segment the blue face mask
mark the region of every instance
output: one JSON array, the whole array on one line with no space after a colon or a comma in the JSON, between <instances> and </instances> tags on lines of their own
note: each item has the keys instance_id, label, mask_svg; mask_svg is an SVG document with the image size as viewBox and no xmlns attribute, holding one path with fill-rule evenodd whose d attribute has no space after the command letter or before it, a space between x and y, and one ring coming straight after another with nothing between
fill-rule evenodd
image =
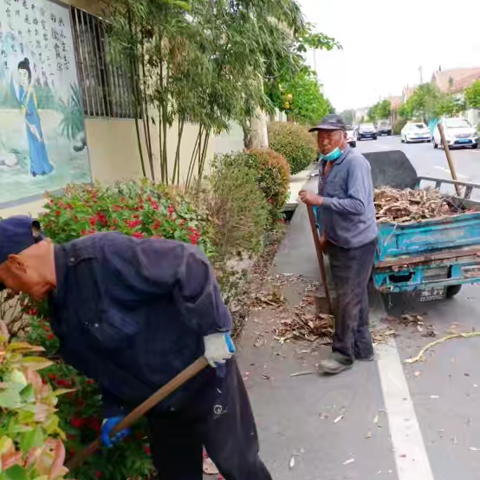
<instances>
[{"instance_id":1,"label":"blue face mask","mask_svg":"<svg viewBox=\"0 0 480 480\"><path fill-rule=\"evenodd\" d=\"M320 159L328 162L332 162L338 160L336 159L340 158L343 153L338 147L337 147L329 153L324 155L322 154L320 155Z\"/></svg>"}]
</instances>

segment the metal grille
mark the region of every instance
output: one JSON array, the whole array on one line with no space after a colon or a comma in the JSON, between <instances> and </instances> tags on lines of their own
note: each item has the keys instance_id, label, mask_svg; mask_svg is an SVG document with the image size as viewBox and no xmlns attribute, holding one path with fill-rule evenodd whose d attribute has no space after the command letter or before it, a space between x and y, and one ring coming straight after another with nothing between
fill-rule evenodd
<instances>
[{"instance_id":1,"label":"metal grille","mask_svg":"<svg viewBox=\"0 0 480 480\"><path fill-rule=\"evenodd\" d=\"M118 54L114 53L113 49L108 50L108 38L102 20L78 8L71 7L71 13L78 74L82 90L84 114L88 116L99 117L134 118L134 109L132 103L132 88L129 70Z\"/></svg>"}]
</instances>

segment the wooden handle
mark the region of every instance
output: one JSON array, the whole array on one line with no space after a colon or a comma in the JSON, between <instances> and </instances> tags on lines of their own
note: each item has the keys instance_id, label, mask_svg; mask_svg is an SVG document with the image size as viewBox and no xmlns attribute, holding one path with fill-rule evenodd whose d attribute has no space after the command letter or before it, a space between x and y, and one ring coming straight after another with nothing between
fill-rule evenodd
<instances>
[{"instance_id":1,"label":"wooden handle","mask_svg":"<svg viewBox=\"0 0 480 480\"><path fill-rule=\"evenodd\" d=\"M328 314L333 314L333 310L330 296L328 287L327 280L325 265L323 256L323 252L321 247L314 213L312 205L307 205L309 219L313 237L318 260L320 268L321 276L326 298L329 311Z\"/></svg>"},{"instance_id":2,"label":"wooden handle","mask_svg":"<svg viewBox=\"0 0 480 480\"><path fill-rule=\"evenodd\" d=\"M443 126L440 121L437 126L439 131L444 149L446 155L452 178L454 181L458 181L453 161L451 157L450 151L446 137L444 131ZM455 183L456 194L461 197L461 190L459 185Z\"/></svg>"},{"instance_id":3,"label":"wooden handle","mask_svg":"<svg viewBox=\"0 0 480 480\"><path fill-rule=\"evenodd\" d=\"M155 406L208 366L208 362L206 358L202 356L162 387L155 393L126 416L119 424L114 427L111 434L113 435L131 426ZM66 464L67 468L71 471L79 466L102 445L101 438L98 438Z\"/></svg>"}]
</instances>

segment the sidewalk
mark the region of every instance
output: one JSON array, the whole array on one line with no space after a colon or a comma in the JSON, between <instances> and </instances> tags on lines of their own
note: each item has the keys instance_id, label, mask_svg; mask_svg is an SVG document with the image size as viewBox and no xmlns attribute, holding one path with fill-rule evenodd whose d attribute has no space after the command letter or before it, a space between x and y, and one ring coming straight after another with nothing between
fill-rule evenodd
<instances>
[{"instance_id":1,"label":"sidewalk","mask_svg":"<svg viewBox=\"0 0 480 480\"><path fill-rule=\"evenodd\" d=\"M310 174L316 169L311 164L308 168L299 173L295 175L291 176L289 189L289 197L285 206L284 211L291 211L295 210L299 203L298 199L298 195L305 185L310 179Z\"/></svg>"},{"instance_id":2,"label":"sidewalk","mask_svg":"<svg viewBox=\"0 0 480 480\"><path fill-rule=\"evenodd\" d=\"M281 311L269 306L252 311L239 344L240 363L256 416L261 442L261 453L275 480L345 480L396 479L395 462L389 437L389 430L378 372L376 363L359 363L350 371L336 377L321 377L316 374L318 361L329 353L329 347L315 346L309 342L292 341L281 344L274 337L274 330L282 316ZM301 204L293 217L289 231L276 256L272 270L272 279L258 288L264 291L278 283L277 274L297 274L310 281L319 280L319 273L306 208ZM290 307L297 305L305 294L305 280L289 275L283 283L283 293ZM309 375L292 377L291 374L306 371L313 372ZM308 182L307 188L314 188L316 181L315 177Z\"/></svg>"}]
</instances>

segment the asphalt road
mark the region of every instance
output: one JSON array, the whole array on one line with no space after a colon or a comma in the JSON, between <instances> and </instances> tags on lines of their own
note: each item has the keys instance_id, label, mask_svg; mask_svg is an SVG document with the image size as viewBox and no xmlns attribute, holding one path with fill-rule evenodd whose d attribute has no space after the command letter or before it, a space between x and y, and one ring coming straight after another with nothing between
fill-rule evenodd
<instances>
[{"instance_id":1,"label":"asphalt road","mask_svg":"<svg viewBox=\"0 0 480 480\"><path fill-rule=\"evenodd\" d=\"M451 176L444 150L442 149L434 149L432 143L426 143L404 144L400 142L400 137L394 136L389 137L379 137L376 141L372 140L363 140L357 143L358 151L365 152L392 150L402 150L410 160L419 175L440 178L451 179ZM458 179L461 181L480 184L480 149L473 150L470 148L454 148L451 152ZM480 199L480 191L472 198Z\"/></svg>"}]
</instances>

